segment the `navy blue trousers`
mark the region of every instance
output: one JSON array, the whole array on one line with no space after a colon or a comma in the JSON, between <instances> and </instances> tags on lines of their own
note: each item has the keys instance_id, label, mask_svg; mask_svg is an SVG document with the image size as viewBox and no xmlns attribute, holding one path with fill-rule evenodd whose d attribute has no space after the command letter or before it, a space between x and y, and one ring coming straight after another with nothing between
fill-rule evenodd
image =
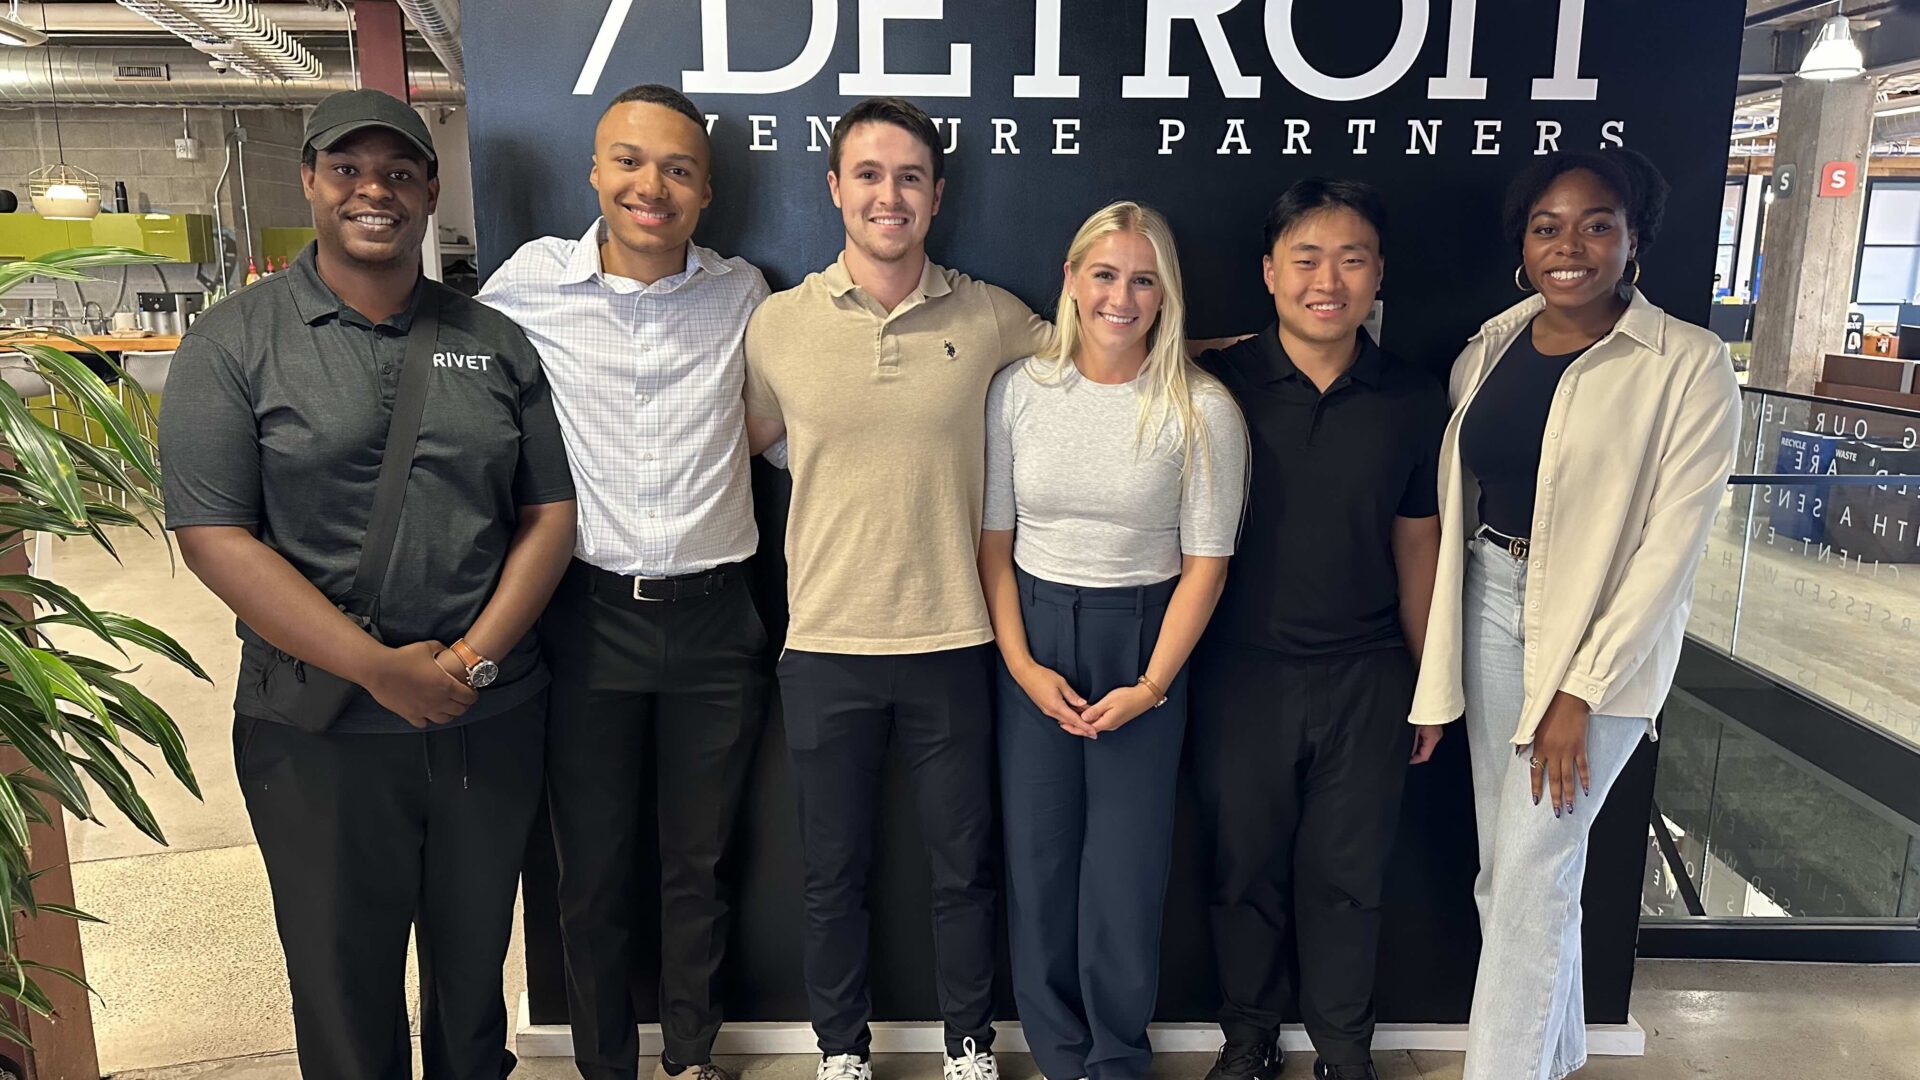
<instances>
[{"instance_id":1,"label":"navy blue trousers","mask_svg":"<svg viewBox=\"0 0 1920 1080\"><path fill-rule=\"evenodd\" d=\"M1156 1003L1163 904L1170 864L1176 781L1186 723L1186 678L1184 669L1167 689L1169 701L1094 741L1068 733L1038 710L1002 664L998 674L998 732L1014 994L1026 1039L1046 1080L1140 1080L1148 1075L1151 1053L1146 1031ZM1089 703L1135 682L1147 667L1176 579L1138 588L1081 588L1042 581L1020 571L1021 604L1029 646L1037 662L1060 673Z\"/></svg>"}]
</instances>

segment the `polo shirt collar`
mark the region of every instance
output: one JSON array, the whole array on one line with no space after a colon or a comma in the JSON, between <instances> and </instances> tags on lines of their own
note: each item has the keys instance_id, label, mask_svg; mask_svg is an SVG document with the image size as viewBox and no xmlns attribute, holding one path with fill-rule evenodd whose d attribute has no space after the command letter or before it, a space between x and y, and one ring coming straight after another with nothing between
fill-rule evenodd
<instances>
[{"instance_id":1,"label":"polo shirt collar","mask_svg":"<svg viewBox=\"0 0 1920 1080\"><path fill-rule=\"evenodd\" d=\"M952 291L945 269L928 258L924 261L918 292L927 299L947 295ZM833 263L822 272L822 278L831 296L837 300L856 288L845 262L844 249Z\"/></svg>"},{"instance_id":2,"label":"polo shirt collar","mask_svg":"<svg viewBox=\"0 0 1920 1080\"><path fill-rule=\"evenodd\" d=\"M603 216L596 219L583 236L576 242L560 279L562 285L582 284L598 279L605 283L616 276L604 272L600 249L606 237L606 222ZM671 292L688 283L697 271L716 276L733 271L733 266L715 252L689 241L685 266L681 274L668 277L649 285L633 282L637 288Z\"/></svg>"},{"instance_id":3,"label":"polo shirt collar","mask_svg":"<svg viewBox=\"0 0 1920 1080\"><path fill-rule=\"evenodd\" d=\"M1301 372L1286 353L1278 338L1278 323L1270 324L1255 340L1269 382L1276 382L1296 378L1311 385L1311 380ZM1387 366L1386 356L1364 328L1357 331L1358 343L1358 355L1343 376L1370 387L1377 388L1383 384Z\"/></svg>"},{"instance_id":4,"label":"polo shirt collar","mask_svg":"<svg viewBox=\"0 0 1920 1080\"><path fill-rule=\"evenodd\" d=\"M329 317L347 319L365 324L365 317L353 309L330 288L317 272L317 241L309 243L283 273L286 277L296 308L304 322L313 326ZM409 330L422 293L421 283L417 279L412 295L403 310L382 324L403 333Z\"/></svg>"},{"instance_id":5,"label":"polo shirt collar","mask_svg":"<svg viewBox=\"0 0 1920 1080\"><path fill-rule=\"evenodd\" d=\"M1626 336L1655 353L1663 352L1666 313L1647 299L1637 287L1630 287L1630 306L1615 325L1615 332ZM1477 336L1496 342L1504 342L1530 323L1545 308L1545 301L1538 293L1534 293L1483 324Z\"/></svg>"}]
</instances>

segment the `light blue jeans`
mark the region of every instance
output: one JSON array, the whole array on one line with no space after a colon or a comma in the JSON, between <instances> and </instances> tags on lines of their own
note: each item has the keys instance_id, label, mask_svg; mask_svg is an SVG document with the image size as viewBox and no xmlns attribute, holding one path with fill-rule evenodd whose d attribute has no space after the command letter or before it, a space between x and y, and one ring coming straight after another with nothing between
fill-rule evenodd
<instances>
[{"instance_id":1,"label":"light blue jeans","mask_svg":"<svg viewBox=\"0 0 1920 1080\"><path fill-rule=\"evenodd\" d=\"M1549 800L1532 801L1529 754L1511 743L1523 705L1524 611L1528 565L1492 543L1477 539L1470 544L1464 589L1464 660L1465 720L1472 761L1480 863L1474 889L1483 935L1463 1080L1559 1080L1586 1063L1586 1046L1581 954L1581 897L1590 828L1605 797L1650 726L1647 718L1595 715L1590 718L1587 751L1593 794L1576 793L1574 813L1556 818Z\"/></svg>"}]
</instances>

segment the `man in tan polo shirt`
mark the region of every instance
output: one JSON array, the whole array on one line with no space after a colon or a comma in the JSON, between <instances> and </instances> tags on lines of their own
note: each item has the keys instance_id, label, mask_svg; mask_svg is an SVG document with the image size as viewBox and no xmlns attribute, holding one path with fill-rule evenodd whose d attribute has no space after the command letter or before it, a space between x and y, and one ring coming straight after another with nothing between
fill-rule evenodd
<instances>
[{"instance_id":1,"label":"man in tan polo shirt","mask_svg":"<svg viewBox=\"0 0 1920 1080\"><path fill-rule=\"evenodd\" d=\"M799 804L808 917L803 957L811 1017L823 1055L818 1080L870 1080L867 883L881 771L890 734L906 752L931 865L936 971L945 1024L946 1080L996 1080L991 1025L996 933L992 790L991 629L975 567L984 487L984 403L990 380L1001 367L1047 348L1054 330L1010 293L929 262L924 243L943 191L941 141L926 112L900 99L870 99L848 110L833 131L828 186L845 225L845 248L834 264L762 303L746 333L748 426L755 453L786 435L793 489L786 542L791 622L778 673Z\"/></svg>"}]
</instances>

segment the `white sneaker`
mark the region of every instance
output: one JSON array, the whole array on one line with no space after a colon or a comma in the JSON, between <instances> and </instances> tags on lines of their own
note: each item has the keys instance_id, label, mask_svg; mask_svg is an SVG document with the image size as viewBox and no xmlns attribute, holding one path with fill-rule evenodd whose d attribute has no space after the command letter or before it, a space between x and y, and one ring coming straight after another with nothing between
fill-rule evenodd
<instances>
[{"instance_id":1,"label":"white sneaker","mask_svg":"<svg viewBox=\"0 0 1920 1080\"><path fill-rule=\"evenodd\" d=\"M873 1076L870 1063L855 1054L824 1056L816 1069L816 1080L872 1080Z\"/></svg>"},{"instance_id":2,"label":"white sneaker","mask_svg":"<svg viewBox=\"0 0 1920 1080\"><path fill-rule=\"evenodd\" d=\"M996 1061L991 1051L978 1051L974 1039L968 1038L963 1041L963 1056L946 1058L943 1067L943 1080L999 1080Z\"/></svg>"}]
</instances>

